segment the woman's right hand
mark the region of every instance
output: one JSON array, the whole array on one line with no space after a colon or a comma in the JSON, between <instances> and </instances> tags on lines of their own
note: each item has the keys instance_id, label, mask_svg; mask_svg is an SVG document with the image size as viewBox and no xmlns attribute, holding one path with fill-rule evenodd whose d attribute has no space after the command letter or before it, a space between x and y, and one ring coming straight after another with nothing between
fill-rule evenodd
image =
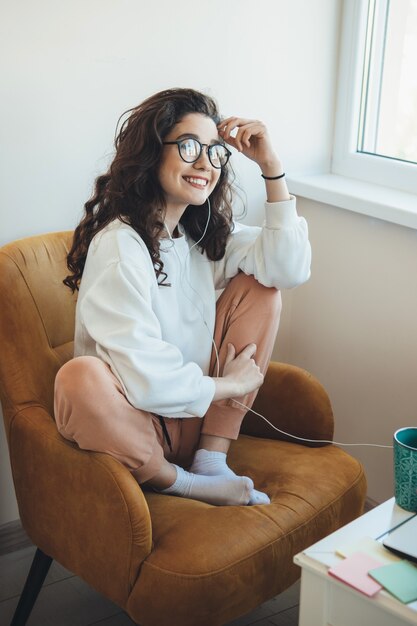
<instances>
[{"instance_id":1,"label":"woman's right hand","mask_svg":"<svg viewBox=\"0 0 417 626\"><path fill-rule=\"evenodd\" d=\"M241 397L259 388L263 384L264 377L253 358L256 351L256 344L250 344L243 349L237 356L234 345L229 343L223 372L222 378L214 378L216 388L213 400L218 400Z\"/></svg>"}]
</instances>

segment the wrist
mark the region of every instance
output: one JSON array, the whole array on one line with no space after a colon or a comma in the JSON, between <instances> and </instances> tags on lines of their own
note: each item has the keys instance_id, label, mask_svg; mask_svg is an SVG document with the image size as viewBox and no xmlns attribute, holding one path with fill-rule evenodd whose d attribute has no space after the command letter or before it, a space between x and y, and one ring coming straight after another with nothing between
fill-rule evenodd
<instances>
[{"instance_id":1,"label":"wrist","mask_svg":"<svg viewBox=\"0 0 417 626\"><path fill-rule=\"evenodd\" d=\"M273 177L281 175L284 171L282 162L277 158L273 158L267 161L266 161L259 165L262 175L268 177Z\"/></svg>"},{"instance_id":2,"label":"wrist","mask_svg":"<svg viewBox=\"0 0 417 626\"><path fill-rule=\"evenodd\" d=\"M227 376L223 377L213 378L215 385L215 391L213 401L228 399L240 396L240 384Z\"/></svg>"}]
</instances>

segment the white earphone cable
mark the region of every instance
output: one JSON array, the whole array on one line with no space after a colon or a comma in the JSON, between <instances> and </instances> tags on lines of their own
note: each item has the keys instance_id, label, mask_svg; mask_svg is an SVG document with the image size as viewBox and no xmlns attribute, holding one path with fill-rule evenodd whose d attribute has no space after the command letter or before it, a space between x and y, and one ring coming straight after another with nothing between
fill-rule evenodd
<instances>
[{"instance_id":1,"label":"white earphone cable","mask_svg":"<svg viewBox=\"0 0 417 626\"><path fill-rule=\"evenodd\" d=\"M294 439L311 443L326 443L340 446L344 447L348 446L351 447L362 446L393 449L393 445L386 445L371 443L352 443L338 442L333 440L317 439L311 439L297 436L286 432L280 429L273 424L265 417L251 408L232 398L232 402L233 402L250 411L256 415L260 417L265 421L275 430L281 433Z\"/></svg>"}]
</instances>

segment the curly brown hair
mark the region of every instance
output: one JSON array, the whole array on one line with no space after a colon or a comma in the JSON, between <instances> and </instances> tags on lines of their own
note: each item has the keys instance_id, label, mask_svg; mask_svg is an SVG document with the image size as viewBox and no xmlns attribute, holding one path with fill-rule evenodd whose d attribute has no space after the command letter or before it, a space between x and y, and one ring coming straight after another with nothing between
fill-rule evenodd
<instances>
[{"instance_id":1,"label":"curly brown hair","mask_svg":"<svg viewBox=\"0 0 417 626\"><path fill-rule=\"evenodd\" d=\"M210 97L192 89L179 88L164 90L150 97L141 104L125 112L118 121L128 114L115 140L116 153L107 173L96 178L93 196L84 204L85 214L75 231L72 246L67 257L67 266L71 272L63 281L73 292L78 290L83 272L89 246L94 236L116 218L128 224L140 235L148 249L159 284L164 286L167 277L160 256L160 235L164 228L164 218L166 206L164 194L158 178L158 169L162 154L164 139L175 125L188 113L200 113L212 119L217 124L221 121L215 101ZM218 183L210 195L211 215L204 238L199 242L199 249L212 260L219 260L224 256L226 243L232 229L232 172L229 162L221 171ZM206 227L206 213L194 210L190 204L183 214L180 221L186 231L194 241L199 241Z\"/></svg>"}]
</instances>

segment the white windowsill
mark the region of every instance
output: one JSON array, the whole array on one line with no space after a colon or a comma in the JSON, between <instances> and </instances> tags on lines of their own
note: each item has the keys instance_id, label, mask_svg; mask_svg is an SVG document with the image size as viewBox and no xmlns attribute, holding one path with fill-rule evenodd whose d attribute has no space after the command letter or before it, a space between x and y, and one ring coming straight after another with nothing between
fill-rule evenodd
<instances>
[{"instance_id":1,"label":"white windowsill","mask_svg":"<svg viewBox=\"0 0 417 626\"><path fill-rule=\"evenodd\" d=\"M297 196L303 197L397 224L411 228L417 229L417 195L370 183L333 174L316 174L318 175L288 176L287 181L290 192Z\"/></svg>"}]
</instances>

